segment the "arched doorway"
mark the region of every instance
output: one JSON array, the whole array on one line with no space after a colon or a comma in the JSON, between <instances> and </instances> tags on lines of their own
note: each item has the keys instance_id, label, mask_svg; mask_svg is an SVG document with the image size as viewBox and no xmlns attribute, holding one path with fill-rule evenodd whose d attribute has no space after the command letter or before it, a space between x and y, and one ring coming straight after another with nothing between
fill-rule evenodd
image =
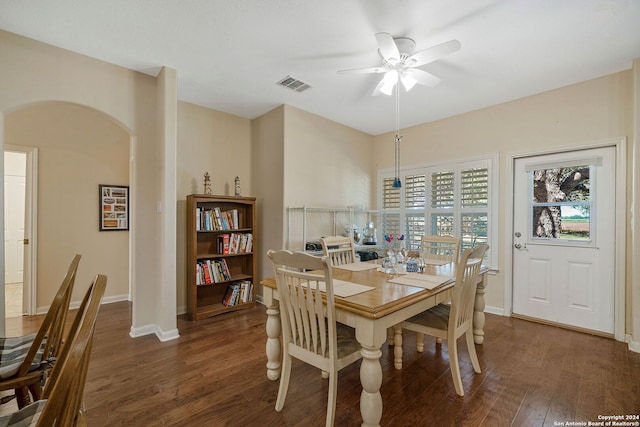
<instances>
[{"instance_id":1,"label":"arched doorway","mask_svg":"<svg viewBox=\"0 0 640 427\"><path fill-rule=\"evenodd\" d=\"M46 310L74 253L83 255L78 274L73 301L78 301L95 273L106 273L110 277L107 298L112 301L131 299L130 268L130 231L100 232L98 225L98 184L131 185L130 158L132 135L125 127L103 112L81 105L65 102L41 102L20 107L4 115L4 145L37 147L39 152L38 180L37 213L37 238L33 252L37 274L31 290L37 295L36 311Z\"/></svg>"}]
</instances>

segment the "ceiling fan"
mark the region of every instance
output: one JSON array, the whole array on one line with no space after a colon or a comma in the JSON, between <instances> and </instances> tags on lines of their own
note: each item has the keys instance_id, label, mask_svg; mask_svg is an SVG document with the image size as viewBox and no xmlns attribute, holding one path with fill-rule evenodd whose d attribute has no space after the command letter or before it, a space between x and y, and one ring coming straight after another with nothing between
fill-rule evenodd
<instances>
[{"instance_id":1,"label":"ceiling fan","mask_svg":"<svg viewBox=\"0 0 640 427\"><path fill-rule=\"evenodd\" d=\"M378 67L357 69L340 70L339 73L365 74L372 73L380 74L384 72L384 75L374 90L372 95L376 96L381 94L390 95L399 80L407 92L417 83L432 88L441 82L439 78L417 67L433 62L460 49L460 42L455 39L414 53L415 40L404 37L393 37L388 33L381 32L375 35L378 46L378 52L382 59L382 66Z\"/></svg>"}]
</instances>

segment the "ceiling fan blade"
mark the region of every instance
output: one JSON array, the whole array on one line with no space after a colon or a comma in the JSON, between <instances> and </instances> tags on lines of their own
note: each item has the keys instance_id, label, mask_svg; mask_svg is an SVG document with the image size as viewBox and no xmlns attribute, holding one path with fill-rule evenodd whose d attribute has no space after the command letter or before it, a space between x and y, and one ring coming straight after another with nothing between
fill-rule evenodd
<instances>
[{"instance_id":1,"label":"ceiling fan blade","mask_svg":"<svg viewBox=\"0 0 640 427\"><path fill-rule=\"evenodd\" d=\"M400 53L394 40L391 34L382 32L376 34L376 39L380 53L385 60L394 63L398 61L400 57Z\"/></svg>"},{"instance_id":2,"label":"ceiling fan blade","mask_svg":"<svg viewBox=\"0 0 640 427\"><path fill-rule=\"evenodd\" d=\"M358 74L379 73L383 73L388 70L384 67L373 67L371 68L351 69L343 70L339 70L336 72L343 74Z\"/></svg>"},{"instance_id":3,"label":"ceiling fan blade","mask_svg":"<svg viewBox=\"0 0 640 427\"><path fill-rule=\"evenodd\" d=\"M423 70L417 69L410 69L406 71L406 74L414 78L419 84L430 87L433 87L439 84L441 81L439 78Z\"/></svg>"},{"instance_id":4,"label":"ceiling fan blade","mask_svg":"<svg viewBox=\"0 0 640 427\"><path fill-rule=\"evenodd\" d=\"M454 52L458 51L462 47L459 41L454 39L449 41L426 49L418 52L409 57L406 61L407 65L413 67L417 67L434 61Z\"/></svg>"}]
</instances>

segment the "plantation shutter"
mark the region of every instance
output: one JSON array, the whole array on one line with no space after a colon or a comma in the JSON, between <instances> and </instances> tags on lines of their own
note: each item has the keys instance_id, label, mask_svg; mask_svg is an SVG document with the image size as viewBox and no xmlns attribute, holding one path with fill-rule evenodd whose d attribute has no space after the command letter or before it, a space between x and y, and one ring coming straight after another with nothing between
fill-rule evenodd
<instances>
[{"instance_id":1,"label":"plantation shutter","mask_svg":"<svg viewBox=\"0 0 640 427\"><path fill-rule=\"evenodd\" d=\"M421 236L425 234L425 217L424 210L426 202L426 174L417 174L407 175L404 180L405 184L405 242L407 249L420 249Z\"/></svg>"},{"instance_id":2,"label":"plantation shutter","mask_svg":"<svg viewBox=\"0 0 640 427\"><path fill-rule=\"evenodd\" d=\"M488 189L489 177L487 168L474 168L461 171L461 207L488 207Z\"/></svg>"},{"instance_id":3,"label":"plantation shutter","mask_svg":"<svg viewBox=\"0 0 640 427\"><path fill-rule=\"evenodd\" d=\"M435 209L452 209L454 206L454 179L455 175L454 171L439 171L431 174L431 207Z\"/></svg>"},{"instance_id":4,"label":"plantation shutter","mask_svg":"<svg viewBox=\"0 0 640 427\"><path fill-rule=\"evenodd\" d=\"M383 181L383 207L386 211L382 218L382 234L401 234L400 215L400 202L401 204L400 195L401 197L400 188L394 188L393 186L394 178L385 178ZM382 236L378 235L378 240L382 241Z\"/></svg>"}]
</instances>

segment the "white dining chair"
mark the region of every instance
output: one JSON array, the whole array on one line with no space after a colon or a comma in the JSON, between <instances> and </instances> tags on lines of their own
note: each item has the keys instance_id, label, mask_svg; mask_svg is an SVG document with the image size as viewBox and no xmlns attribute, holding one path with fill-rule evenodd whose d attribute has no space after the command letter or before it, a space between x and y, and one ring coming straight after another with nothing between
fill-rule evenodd
<instances>
[{"instance_id":1,"label":"white dining chair","mask_svg":"<svg viewBox=\"0 0 640 427\"><path fill-rule=\"evenodd\" d=\"M457 262L460 254L460 239L456 237L448 235L423 235L421 238L420 257L424 259L426 264L432 261L439 263ZM417 333L416 342L417 348L422 351L424 344L424 334ZM436 342L441 343L442 339L438 337Z\"/></svg>"},{"instance_id":2,"label":"white dining chair","mask_svg":"<svg viewBox=\"0 0 640 427\"><path fill-rule=\"evenodd\" d=\"M319 257L301 252L292 252L287 250L277 251L269 250L267 254L273 265L280 304L280 315L282 328L283 354L281 377L275 408L279 413L283 409L289 385L293 357L311 365L328 374L329 386L326 422L326 427L333 426L337 395L338 371L362 358L360 347L355 337L354 329L336 322L331 259L326 256Z\"/></svg>"},{"instance_id":3,"label":"white dining chair","mask_svg":"<svg viewBox=\"0 0 640 427\"><path fill-rule=\"evenodd\" d=\"M450 304L440 304L407 320L402 323L402 329L414 331L420 334L425 334L446 340L449 356L450 367L456 392L460 396L464 395L458 359L457 339L464 334L473 368L476 373L482 373L476 352L473 336L473 314L478 278L484 254L489 247L485 244L472 249L468 249L464 251L456 269L456 281L453 288L453 295ZM423 347L418 347L419 352L423 352Z\"/></svg>"},{"instance_id":4,"label":"white dining chair","mask_svg":"<svg viewBox=\"0 0 640 427\"><path fill-rule=\"evenodd\" d=\"M330 236L321 238L321 242L324 254L330 258L333 266L337 266L356 262L355 248L353 240L349 237L339 236Z\"/></svg>"},{"instance_id":5,"label":"white dining chair","mask_svg":"<svg viewBox=\"0 0 640 427\"><path fill-rule=\"evenodd\" d=\"M420 256L426 260L444 261L451 262L457 262L460 250L460 239L456 237L444 235L423 235L421 239Z\"/></svg>"}]
</instances>

